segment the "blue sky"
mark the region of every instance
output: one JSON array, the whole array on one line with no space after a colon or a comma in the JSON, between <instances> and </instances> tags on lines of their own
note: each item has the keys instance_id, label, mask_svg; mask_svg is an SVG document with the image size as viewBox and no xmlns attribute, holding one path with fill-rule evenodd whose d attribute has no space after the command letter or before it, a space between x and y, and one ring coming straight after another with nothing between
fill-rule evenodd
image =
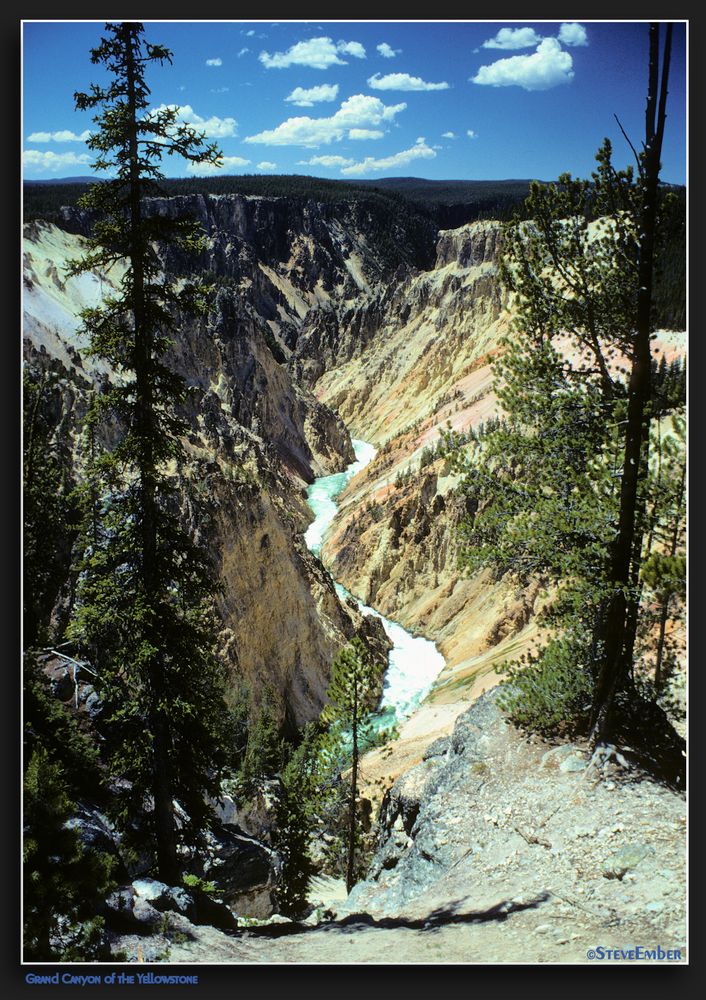
<instances>
[{"instance_id":1,"label":"blue sky","mask_svg":"<svg viewBox=\"0 0 706 1000\"><path fill-rule=\"evenodd\" d=\"M605 135L613 141L616 165L625 166L633 157L614 120L615 113L638 148L644 129L648 39L647 22L536 22L530 21L382 22L309 21L295 22L145 21L145 39L171 48L174 65L150 66L147 78L154 106L179 104L183 116L221 145L224 174L294 173L341 179L411 176L435 179L555 178L563 171L587 177L593 169L595 153ZM23 23L23 106L24 174L27 179L89 175L92 155L84 144L94 113L74 111L73 93L106 80L102 66L92 65L89 54L104 33L103 21L33 21ZM662 180L686 183L686 29L677 22L674 33ZM189 176L195 168L169 157L163 165L166 176Z\"/></svg>"}]
</instances>

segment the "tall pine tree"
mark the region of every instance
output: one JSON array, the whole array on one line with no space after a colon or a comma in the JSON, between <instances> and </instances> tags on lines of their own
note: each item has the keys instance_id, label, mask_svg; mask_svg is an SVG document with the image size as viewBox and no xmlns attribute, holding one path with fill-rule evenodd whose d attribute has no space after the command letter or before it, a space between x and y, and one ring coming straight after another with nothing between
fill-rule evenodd
<instances>
[{"instance_id":1,"label":"tall pine tree","mask_svg":"<svg viewBox=\"0 0 706 1000\"><path fill-rule=\"evenodd\" d=\"M146 71L152 63L172 62L169 49L145 41L143 26L135 21L106 25L106 33L91 60L106 67L112 82L75 95L77 109L100 108L88 146L97 152L94 168L113 177L91 186L81 203L95 218L88 252L70 266L69 274L105 270L119 262L124 268L119 292L81 315L92 355L106 361L114 374L93 402L87 423L98 427L108 415L121 428L118 442L110 449L93 448L87 463L89 522L76 611L70 634L90 655L99 671L99 689L110 710L108 729L112 772L122 779L117 820L155 855L159 878L172 884L180 880L179 840L194 844L211 813L204 797L217 795L223 760L223 669L213 652L215 624L207 562L182 525L178 472L183 471L185 455L181 438L187 428L177 413L185 397L185 383L165 362L171 333L182 317L205 310L205 288L199 283L165 274L160 246L193 253L204 245L195 222L146 212L144 197L158 192L163 155L176 155L197 163L218 161L219 151L191 127L179 121L175 107L150 112ZM174 800L181 804L190 819L176 821Z\"/></svg>"}]
</instances>

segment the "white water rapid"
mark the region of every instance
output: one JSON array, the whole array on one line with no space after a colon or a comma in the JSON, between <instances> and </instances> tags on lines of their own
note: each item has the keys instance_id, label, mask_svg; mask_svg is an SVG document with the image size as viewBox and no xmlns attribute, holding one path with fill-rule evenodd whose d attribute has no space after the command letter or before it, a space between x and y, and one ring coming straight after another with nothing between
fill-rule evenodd
<instances>
[{"instance_id":1,"label":"white water rapid","mask_svg":"<svg viewBox=\"0 0 706 1000\"><path fill-rule=\"evenodd\" d=\"M408 718L417 708L442 669L445 661L433 642L421 637L414 637L397 623L387 619L374 609L366 606L340 584L335 583L338 594L344 598L352 596L364 614L371 614L380 619L393 647L391 651L375 728L384 728ZM336 499L350 480L374 458L377 450L369 443L354 438L352 442L356 458L343 472L317 479L307 490L308 502L315 516L305 535L305 543L314 554L320 554L324 536L334 519L338 509Z\"/></svg>"}]
</instances>

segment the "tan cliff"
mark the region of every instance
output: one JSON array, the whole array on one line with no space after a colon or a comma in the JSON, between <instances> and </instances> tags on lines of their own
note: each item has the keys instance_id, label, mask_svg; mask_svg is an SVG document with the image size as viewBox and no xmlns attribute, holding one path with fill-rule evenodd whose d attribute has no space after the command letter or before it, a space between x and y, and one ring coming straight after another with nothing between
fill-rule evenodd
<instances>
[{"instance_id":1,"label":"tan cliff","mask_svg":"<svg viewBox=\"0 0 706 1000\"><path fill-rule=\"evenodd\" d=\"M448 663L429 700L447 702L470 692L477 677L492 670L492 662L510 646L524 649L536 633L530 622L539 588L521 592L504 582L491 581L487 573L469 579L457 565L460 549L458 526L466 512L464 499L458 492L458 479L433 452L446 426L459 430L476 427L497 412L490 363L510 322L499 292L497 265L502 230L498 223L478 222L439 235L435 269L412 276L391 294L375 336L361 355L328 372L315 384L317 395L336 406L353 432L381 447L373 462L351 482L340 498L340 514L323 547L323 557L337 579L358 596L404 626L435 640Z\"/></svg>"},{"instance_id":2,"label":"tan cliff","mask_svg":"<svg viewBox=\"0 0 706 1000\"><path fill-rule=\"evenodd\" d=\"M366 342L358 354L329 369L314 385L318 397L336 407L354 434L379 446L378 455L348 486L339 499L340 512L324 543L321 555L335 577L358 597L413 632L434 640L447 663L415 717L403 725L399 742L368 754L363 767L365 791L377 802L387 782L420 760L428 743L447 732L464 705L501 680L503 662L515 660L535 647L542 634L537 614L546 598L539 580L524 588L507 579L494 579L489 570L470 576L459 566L461 543L458 527L467 513L459 481L437 449L446 427L459 431L476 428L498 412L491 365L511 324L511 306L501 294L498 270L501 225L478 222L439 235L435 269L412 275L374 300L370 316L361 302L354 321L366 331ZM655 338L654 350L670 360L683 350L683 334L663 333Z\"/></svg>"},{"instance_id":3,"label":"tan cliff","mask_svg":"<svg viewBox=\"0 0 706 1000\"><path fill-rule=\"evenodd\" d=\"M508 317L502 306L496 259L502 231L498 223L482 222L440 234L435 265L431 270L412 273L339 314L337 331L327 331L326 339L305 330L297 349L298 358L310 351L320 357L330 344L334 349L328 369L314 384L317 397L337 409L352 432L379 445L416 422L435 416L434 426L450 420L453 426L464 426L464 411L474 405L476 419L491 410L488 362L507 326Z\"/></svg>"}]
</instances>

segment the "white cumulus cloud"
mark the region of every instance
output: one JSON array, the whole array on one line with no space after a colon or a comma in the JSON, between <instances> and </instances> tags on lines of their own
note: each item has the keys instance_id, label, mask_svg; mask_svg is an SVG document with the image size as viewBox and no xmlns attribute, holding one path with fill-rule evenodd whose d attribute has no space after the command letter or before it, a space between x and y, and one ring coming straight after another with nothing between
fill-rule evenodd
<instances>
[{"instance_id":1,"label":"white cumulus cloud","mask_svg":"<svg viewBox=\"0 0 706 1000\"><path fill-rule=\"evenodd\" d=\"M191 125L199 131L205 133L207 138L215 139L236 136L237 121L231 117L221 118L214 116L206 119L196 114L190 105L162 105L153 110L157 112L170 108L178 111L177 120Z\"/></svg>"},{"instance_id":2,"label":"white cumulus cloud","mask_svg":"<svg viewBox=\"0 0 706 1000\"><path fill-rule=\"evenodd\" d=\"M78 154L73 152L56 153L52 151L26 150L23 154L23 166L31 171L56 173L69 167L78 166L85 166L91 164L91 158L89 154L85 153Z\"/></svg>"},{"instance_id":3,"label":"white cumulus cloud","mask_svg":"<svg viewBox=\"0 0 706 1000\"><path fill-rule=\"evenodd\" d=\"M443 132L442 137L445 138L449 139L453 139L457 138L456 134L452 131L448 131L444 133Z\"/></svg>"},{"instance_id":4,"label":"white cumulus cloud","mask_svg":"<svg viewBox=\"0 0 706 1000\"><path fill-rule=\"evenodd\" d=\"M186 169L187 173L199 176L207 176L229 171L249 165L251 161L242 157L232 156L225 156L220 159L217 164L207 162L201 163L189 163Z\"/></svg>"},{"instance_id":5,"label":"white cumulus cloud","mask_svg":"<svg viewBox=\"0 0 706 1000\"><path fill-rule=\"evenodd\" d=\"M435 91L449 89L449 84L445 82L433 83L426 82L420 78L412 76L406 73L391 73L381 77L378 72L369 78L367 82L371 89L384 90L413 91Z\"/></svg>"},{"instance_id":6,"label":"white cumulus cloud","mask_svg":"<svg viewBox=\"0 0 706 1000\"><path fill-rule=\"evenodd\" d=\"M381 138L385 135L384 131L359 128L351 128L348 133L348 138L351 140L373 140Z\"/></svg>"},{"instance_id":7,"label":"white cumulus cloud","mask_svg":"<svg viewBox=\"0 0 706 1000\"><path fill-rule=\"evenodd\" d=\"M337 49L341 52L350 55L356 58L366 58L366 51L364 47L361 43L354 41L347 42L342 40L338 42Z\"/></svg>"},{"instance_id":8,"label":"white cumulus cloud","mask_svg":"<svg viewBox=\"0 0 706 1000\"><path fill-rule=\"evenodd\" d=\"M269 161L265 161L263 160L257 164L257 169L264 170L272 170L276 169L277 165L276 163Z\"/></svg>"},{"instance_id":9,"label":"white cumulus cloud","mask_svg":"<svg viewBox=\"0 0 706 1000\"><path fill-rule=\"evenodd\" d=\"M436 158L436 152L426 144L424 137L419 137L413 147L387 157L376 159L372 157L366 157L363 161L343 167L340 173L350 176L360 176L367 173L385 171L405 166L417 159Z\"/></svg>"},{"instance_id":10,"label":"white cumulus cloud","mask_svg":"<svg viewBox=\"0 0 706 1000\"><path fill-rule=\"evenodd\" d=\"M581 24L574 22L570 22L561 24L558 36L559 41L568 46L584 46L588 45L588 39L586 30Z\"/></svg>"},{"instance_id":11,"label":"white cumulus cloud","mask_svg":"<svg viewBox=\"0 0 706 1000\"><path fill-rule=\"evenodd\" d=\"M241 57L246 54L251 50L247 47L242 47L237 53L237 58L241 58Z\"/></svg>"},{"instance_id":12,"label":"white cumulus cloud","mask_svg":"<svg viewBox=\"0 0 706 1000\"><path fill-rule=\"evenodd\" d=\"M301 107L310 107L319 102L327 102L335 100L338 94L339 89L338 84L325 84L306 89L297 86L284 100Z\"/></svg>"},{"instance_id":13,"label":"white cumulus cloud","mask_svg":"<svg viewBox=\"0 0 706 1000\"><path fill-rule=\"evenodd\" d=\"M478 137L478 135L474 130L468 129L466 133L469 138L473 139Z\"/></svg>"},{"instance_id":14,"label":"white cumulus cloud","mask_svg":"<svg viewBox=\"0 0 706 1000\"><path fill-rule=\"evenodd\" d=\"M351 55L358 58L365 58L365 51L361 43L340 41L336 45L330 37L323 36L299 42L293 45L285 52L278 52L271 54L263 50L258 57L261 63L267 68L285 68L296 65L305 66L316 69L326 69L332 65L347 65L347 61L340 58L340 53Z\"/></svg>"},{"instance_id":15,"label":"white cumulus cloud","mask_svg":"<svg viewBox=\"0 0 706 1000\"><path fill-rule=\"evenodd\" d=\"M296 145L313 148L343 139L356 129L374 128L393 120L396 115L408 106L404 103L387 106L378 98L368 95L357 94L342 103L338 111L330 117L316 119L306 116L294 117L287 120L275 128L245 138L244 142L277 146L288 145Z\"/></svg>"},{"instance_id":16,"label":"white cumulus cloud","mask_svg":"<svg viewBox=\"0 0 706 1000\"><path fill-rule=\"evenodd\" d=\"M481 66L476 75L470 79L477 84L497 87L506 86L519 86L528 91L546 90L571 81L574 76L572 55L564 51L556 38L544 38L534 54L528 55L519 55L499 60L489 65Z\"/></svg>"},{"instance_id":17,"label":"white cumulus cloud","mask_svg":"<svg viewBox=\"0 0 706 1000\"><path fill-rule=\"evenodd\" d=\"M62 130L53 132L34 132L28 136L28 141L44 143L51 142L84 142L89 138L91 134L89 130L84 130L81 134L77 134L69 130Z\"/></svg>"},{"instance_id":18,"label":"white cumulus cloud","mask_svg":"<svg viewBox=\"0 0 706 1000\"><path fill-rule=\"evenodd\" d=\"M534 29L529 27L511 28L500 28L493 39L486 40L483 44L484 48L504 49L508 50L534 47L538 45L542 40L541 36L537 35Z\"/></svg>"},{"instance_id":19,"label":"white cumulus cloud","mask_svg":"<svg viewBox=\"0 0 706 1000\"><path fill-rule=\"evenodd\" d=\"M298 165L321 166L325 168L334 168L349 165L355 162L353 159L344 157L337 155L323 155L312 157L308 160L297 161Z\"/></svg>"},{"instance_id":20,"label":"white cumulus cloud","mask_svg":"<svg viewBox=\"0 0 706 1000\"><path fill-rule=\"evenodd\" d=\"M402 50L392 48L386 41L376 46L378 53L385 58L393 58L402 52Z\"/></svg>"},{"instance_id":21,"label":"white cumulus cloud","mask_svg":"<svg viewBox=\"0 0 706 1000\"><path fill-rule=\"evenodd\" d=\"M222 59L218 57L214 58L210 58L206 60L206 65L212 67L218 67L222 65Z\"/></svg>"}]
</instances>

